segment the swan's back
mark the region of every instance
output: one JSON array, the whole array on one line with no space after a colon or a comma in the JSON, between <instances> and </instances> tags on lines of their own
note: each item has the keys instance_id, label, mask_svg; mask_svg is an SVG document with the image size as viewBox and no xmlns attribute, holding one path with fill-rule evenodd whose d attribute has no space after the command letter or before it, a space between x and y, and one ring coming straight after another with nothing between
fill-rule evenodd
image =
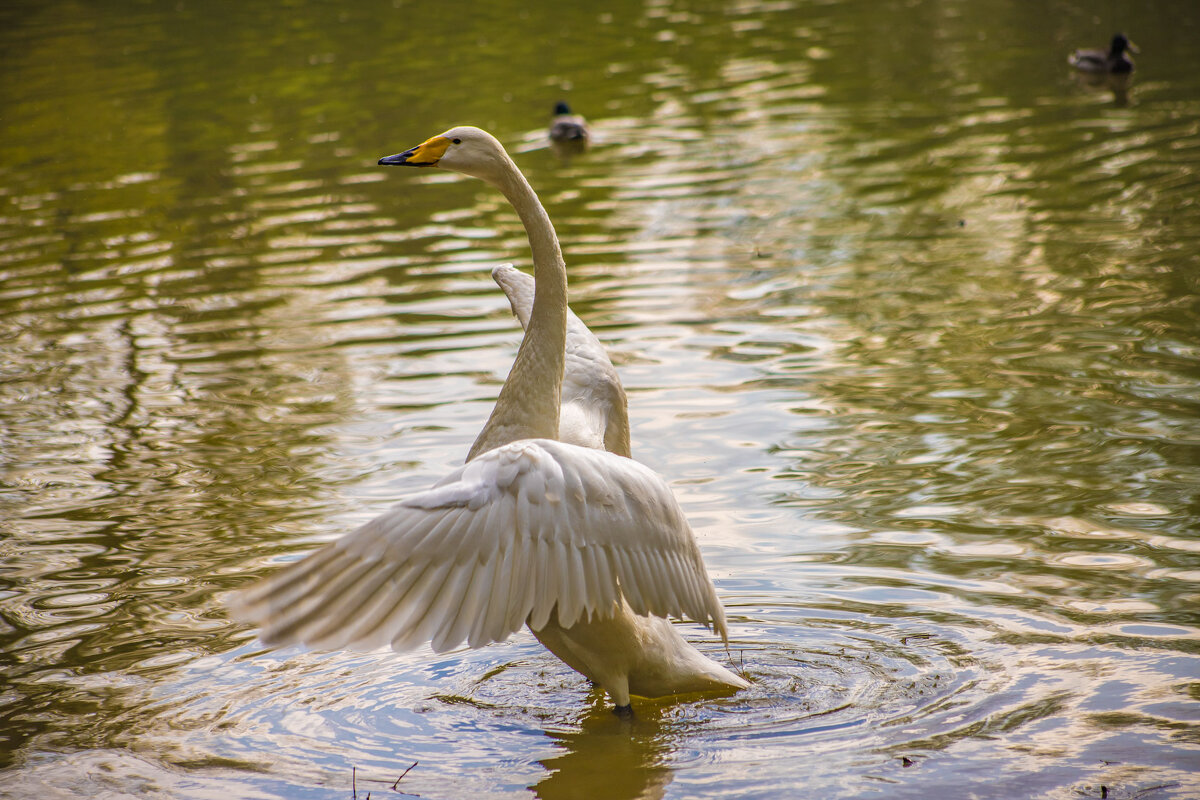
<instances>
[{"instance_id":1,"label":"swan's back","mask_svg":"<svg viewBox=\"0 0 1200 800\"><path fill-rule=\"evenodd\" d=\"M574 313L568 310L564 370L560 411L559 440L567 443L607 450L625 457L630 457L630 436L626 394L617 372L600 341ZM525 328L528 322L533 302L535 281L533 277L519 271L509 263L493 269L492 276L508 298L514 314Z\"/></svg>"}]
</instances>

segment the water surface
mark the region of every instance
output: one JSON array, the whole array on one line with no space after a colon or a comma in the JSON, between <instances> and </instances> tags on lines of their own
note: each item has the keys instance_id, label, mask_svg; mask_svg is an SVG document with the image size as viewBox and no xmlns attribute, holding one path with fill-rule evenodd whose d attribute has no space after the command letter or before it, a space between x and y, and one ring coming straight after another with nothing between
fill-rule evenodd
<instances>
[{"instance_id":1,"label":"water surface","mask_svg":"<svg viewBox=\"0 0 1200 800\"><path fill-rule=\"evenodd\" d=\"M433 3L359 8L299 0L286 8L184 3L7 3L0 16L0 782L13 797L313 798L387 796L392 783L424 797L1091 797L1182 798L1200 795L1200 226L1200 86L1195 57L1200 15L1190 2L1031 5L1017 2L648 2L595 9L497 2L468 12ZM224 613L223 595L372 517L461 463L505 376L521 334L488 270L529 257L517 216L484 184L444 173L378 169L374 161L460 122L486 126L510 148L554 218L569 263L572 305L607 345L629 390L634 454L669 480L690 518L731 620L730 651L692 625L686 635L753 678L755 688L727 699L642 703L631 725L526 633L479 651L354 654L265 649ZM1122 94L1076 81L1065 65L1071 48L1102 45L1119 28L1142 47L1134 80ZM565 164L544 146L550 109L561 98L592 119L597 144Z\"/></svg>"}]
</instances>

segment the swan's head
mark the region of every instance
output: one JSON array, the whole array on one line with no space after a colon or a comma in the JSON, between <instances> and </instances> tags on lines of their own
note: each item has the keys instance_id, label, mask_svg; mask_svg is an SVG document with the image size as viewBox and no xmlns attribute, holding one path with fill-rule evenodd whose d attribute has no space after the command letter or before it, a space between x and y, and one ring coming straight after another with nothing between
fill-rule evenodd
<instances>
[{"instance_id":1,"label":"swan's head","mask_svg":"<svg viewBox=\"0 0 1200 800\"><path fill-rule=\"evenodd\" d=\"M511 162L500 142L483 130L470 126L459 126L433 137L410 149L398 154L381 158L377 164L422 167L438 167L476 177L495 184Z\"/></svg>"}]
</instances>

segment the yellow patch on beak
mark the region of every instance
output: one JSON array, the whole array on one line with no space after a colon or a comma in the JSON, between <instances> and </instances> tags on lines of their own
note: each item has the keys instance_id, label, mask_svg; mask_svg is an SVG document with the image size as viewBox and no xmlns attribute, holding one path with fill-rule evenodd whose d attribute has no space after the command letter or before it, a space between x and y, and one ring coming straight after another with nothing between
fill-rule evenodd
<instances>
[{"instance_id":1,"label":"yellow patch on beak","mask_svg":"<svg viewBox=\"0 0 1200 800\"><path fill-rule=\"evenodd\" d=\"M406 163L413 166L434 166L443 156L452 142L441 135L432 137L406 153L407 157Z\"/></svg>"}]
</instances>

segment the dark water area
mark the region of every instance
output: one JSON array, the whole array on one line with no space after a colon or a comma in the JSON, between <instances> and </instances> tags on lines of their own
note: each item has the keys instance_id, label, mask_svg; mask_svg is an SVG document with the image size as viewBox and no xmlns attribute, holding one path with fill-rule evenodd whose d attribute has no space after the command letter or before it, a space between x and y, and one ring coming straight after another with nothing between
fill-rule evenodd
<instances>
[{"instance_id":1,"label":"dark water area","mask_svg":"<svg viewBox=\"0 0 1200 800\"><path fill-rule=\"evenodd\" d=\"M566 4L177 3L6 2L0 17L0 797L313 798L392 796L391 783L423 797L1190 798L1200 796L1200 41L1200 8L1193 2L641 2L590 8ZM613 717L602 695L524 634L478 651L361 654L266 649L224 610L224 596L426 487L462 462L510 367L521 332L488 271L504 261L529 269L529 251L517 215L487 185L444 172L383 170L375 162L458 123L482 126L502 140L543 200L564 246L573 308L606 344L629 392L634 455L667 479L687 512L731 621L729 652L698 627L686 633L707 654L746 671L754 688L729 698L640 703L633 724ZM1140 47L1128 84L1089 83L1066 65L1075 47L1102 47L1120 29ZM564 99L592 122L589 152L563 161L545 141L553 104Z\"/></svg>"}]
</instances>

